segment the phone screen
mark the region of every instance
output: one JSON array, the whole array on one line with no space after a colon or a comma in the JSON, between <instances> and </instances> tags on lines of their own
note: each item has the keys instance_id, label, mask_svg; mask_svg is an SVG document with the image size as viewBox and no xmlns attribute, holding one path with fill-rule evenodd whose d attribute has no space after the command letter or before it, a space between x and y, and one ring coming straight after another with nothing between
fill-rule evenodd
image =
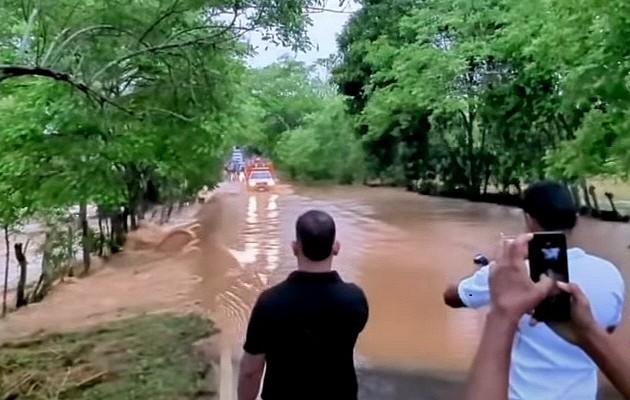
<instances>
[{"instance_id":1,"label":"phone screen","mask_svg":"<svg viewBox=\"0 0 630 400\"><path fill-rule=\"evenodd\" d=\"M560 232L548 232L546 233L536 233L529 244L529 264L530 276L533 281L537 282L542 274L545 273L556 280L564 282L569 282L566 236ZM566 321L570 319L570 295L566 293L559 293L549 297L540 304L536 309L534 313L534 318L539 321Z\"/></svg>"}]
</instances>

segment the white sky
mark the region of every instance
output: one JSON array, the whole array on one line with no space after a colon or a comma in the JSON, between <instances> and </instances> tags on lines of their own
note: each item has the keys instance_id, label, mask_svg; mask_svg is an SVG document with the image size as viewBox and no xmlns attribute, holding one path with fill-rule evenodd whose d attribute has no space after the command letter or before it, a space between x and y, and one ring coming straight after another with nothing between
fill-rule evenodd
<instances>
[{"instance_id":1,"label":"white sky","mask_svg":"<svg viewBox=\"0 0 630 400\"><path fill-rule=\"evenodd\" d=\"M309 37L316 48L306 53L299 53L295 56L297 60L310 64L321 58L325 58L329 55L337 52L336 37L341 31L351 12L355 11L360 7L356 3L350 2L339 7L339 0L329 0L324 8L341 12L332 12L326 11L311 13L313 24L308 31ZM261 40L261 35L254 34L249 37L251 44L258 47L258 54L248 60L249 65L253 67L263 67L274 62L283 55L292 53L291 49L276 46L270 43ZM264 49L268 46L267 50Z\"/></svg>"}]
</instances>

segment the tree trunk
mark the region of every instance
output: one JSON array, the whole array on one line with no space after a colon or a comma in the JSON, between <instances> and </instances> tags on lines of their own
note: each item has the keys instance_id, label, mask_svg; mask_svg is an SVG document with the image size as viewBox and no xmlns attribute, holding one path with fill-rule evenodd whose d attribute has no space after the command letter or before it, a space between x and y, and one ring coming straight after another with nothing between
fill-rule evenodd
<instances>
[{"instance_id":1,"label":"tree trunk","mask_svg":"<svg viewBox=\"0 0 630 400\"><path fill-rule=\"evenodd\" d=\"M470 105L467 113L461 110L460 113L465 131L466 156L467 160L468 187L468 191L471 197L477 196L480 191L480 178L477 174L477 170L476 165L477 163L474 146L474 121L475 117L474 113L470 111Z\"/></svg>"},{"instance_id":2,"label":"tree trunk","mask_svg":"<svg viewBox=\"0 0 630 400\"><path fill-rule=\"evenodd\" d=\"M576 183L572 182L567 185L570 190L574 199L575 204L578 209L581 209L582 206L582 202L578 187Z\"/></svg>"},{"instance_id":3,"label":"tree trunk","mask_svg":"<svg viewBox=\"0 0 630 400\"><path fill-rule=\"evenodd\" d=\"M44 248L41 266L41 272L39 280L30 297L29 303L39 302L44 298L50 289L51 285L51 281L49 272L50 254L50 241L51 243L50 233L46 233L46 238L44 244Z\"/></svg>"},{"instance_id":4,"label":"tree trunk","mask_svg":"<svg viewBox=\"0 0 630 400\"><path fill-rule=\"evenodd\" d=\"M142 201L137 214L137 220L140 221L145 219L146 218L146 214L149 210L150 208L148 204Z\"/></svg>"},{"instance_id":5,"label":"tree trunk","mask_svg":"<svg viewBox=\"0 0 630 400\"><path fill-rule=\"evenodd\" d=\"M99 257L103 257L103 252L105 240L105 233L103 227L103 220L101 216L99 215L98 219L99 235L99 244L98 255Z\"/></svg>"},{"instance_id":6,"label":"tree trunk","mask_svg":"<svg viewBox=\"0 0 630 400\"><path fill-rule=\"evenodd\" d=\"M581 187L585 205L586 205L587 209L589 213L593 210L593 208L588 189L586 180L581 180L580 183L580 187Z\"/></svg>"},{"instance_id":7,"label":"tree trunk","mask_svg":"<svg viewBox=\"0 0 630 400\"><path fill-rule=\"evenodd\" d=\"M129 232L129 218L130 212L129 207L124 207L122 212L121 219L123 230L125 233Z\"/></svg>"},{"instance_id":8,"label":"tree trunk","mask_svg":"<svg viewBox=\"0 0 630 400\"><path fill-rule=\"evenodd\" d=\"M27 305L27 300L25 296L25 290L27 278L27 262L26 257L23 251L23 243L17 243L14 245L15 255L18 262L20 271L16 294L16 309Z\"/></svg>"},{"instance_id":9,"label":"tree trunk","mask_svg":"<svg viewBox=\"0 0 630 400\"><path fill-rule=\"evenodd\" d=\"M110 249L112 254L119 252L122 248L125 238L125 232L124 225L125 217L124 213L118 213L111 217L110 222L111 226L110 243Z\"/></svg>"},{"instance_id":10,"label":"tree trunk","mask_svg":"<svg viewBox=\"0 0 630 400\"><path fill-rule=\"evenodd\" d=\"M104 220L105 230L105 237L109 237L111 233L111 223L110 219L105 218L107 219Z\"/></svg>"},{"instance_id":11,"label":"tree trunk","mask_svg":"<svg viewBox=\"0 0 630 400\"><path fill-rule=\"evenodd\" d=\"M169 222L173 211L173 204L170 204L168 208L166 218L166 222Z\"/></svg>"},{"instance_id":12,"label":"tree trunk","mask_svg":"<svg viewBox=\"0 0 630 400\"><path fill-rule=\"evenodd\" d=\"M489 164L487 164L485 170L484 182L483 187L483 194L486 195L488 190L489 183L492 173L492 172L491 168Z\"/></svg>"},{"instance_id":13,"label":"tree trunk","mask_svg":"<svg viewBox=\"0 0 630 400\"><path fill-rule=\"evenodd\" d=\"M131 208L130 206L129 216L130 218L131 230L135 230L138 228L137 221L137 215L136 210L138 209L134 206L132 206Z\"/></svg>"},{"instance_id":14,"label":"tree trunk","mask_svg":"<svg viewBox=\"0 0 630 400\"><path fill-rule=\"evenodd\" d=\"M162 206L160 212L160 217L158 223L160 225L164 224L164 223L166 216L167 208L166 206Z\"/></svg>"},{"instance_id":15,"label":"tree trunk","mask_svg":"<svg viewBox=\"0 0 630 400\"><path fill-rule=\"evenodd\" d=\"M66 255L69 262L66 275L70 277L75 277L74 266L74 262L75 255L73 243L74 243L74 229L71 223L68 227L68 237L70 238L66 244ZM63 281L64 276L62 276Z\"/></svg>"},{"instance_id":16,"label":"tree trunk","mask_svg":"<svg viewBox=\"0 0 630 400\"><path fill-rule=\"evenodd\" d=\"M589 188L589 192L592 197L592 200L594 211L596 211L598 214L600 210L597 197L596 195L595 188L592 184Z\"/></svg>"},{"instance_id":17,"label":"tree trunk","mask_svg":"<svg viewBox=\"0 0 630 400\"><path fill-rule=\"evenodd\" d=\"M87 205L84 201L80 205L79 215L82 235L82 254L83 260L84 274L88 273L90 268L90 264L91 242L89 234L89 229L87 217Z\"/></svg>"},{"instance_id":18,"label":"tree trunk","mask_svg":"<svg viewBox=\"0 0 630 400\"><path fill-rule=\"evenodd\" d=\"M4 226L5 246L6 251L5 262L5 269L3 293L2 316L5 317L7 310L7 305L8 283L8 276L10 264L10 248L9 233L8 226Z\"/></svg>"}]
</instances>

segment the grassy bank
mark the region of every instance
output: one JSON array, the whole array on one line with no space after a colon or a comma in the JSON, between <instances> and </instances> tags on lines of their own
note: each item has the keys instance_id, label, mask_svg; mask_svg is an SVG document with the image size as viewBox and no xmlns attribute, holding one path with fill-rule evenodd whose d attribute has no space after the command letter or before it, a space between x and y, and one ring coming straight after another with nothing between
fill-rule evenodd
<instances>
[{"instance_id":1,"label":"grassy bank","mask_svg":"<svg viewBox=\"0 0 630 400\"><path fill-rule=\"evenodd\" d=\"M139 399L159 399L168 400L202 398L211 398L213 388L204 387L202 379L213 373L196 358L193 347L195 342L212 334L213 328L211 323L197 316L166 315L143 316L110 324L102 328L73 334L53 335L7 344L0 348L0 399L100 399L104 400Z\"/></svg>"}]
</instances>

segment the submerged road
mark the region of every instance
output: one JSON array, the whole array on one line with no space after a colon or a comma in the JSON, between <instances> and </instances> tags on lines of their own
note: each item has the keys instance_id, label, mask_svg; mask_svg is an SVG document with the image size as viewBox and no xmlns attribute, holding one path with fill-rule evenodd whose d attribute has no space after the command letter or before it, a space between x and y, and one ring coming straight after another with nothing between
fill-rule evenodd
<instances>
[{"instance_id":1,"label":"submerged road","mask_svg":"<svg viewBox=\"0 0 630 400\"><path fill-rule=\"evenodd\" d=\"M484 310L450 309L443 305L441 295L446 284L473 272L472 256L479 251L490 252L500 233L519 233L522 229L522 212L513 208L433 197L425 197L395 189L355 187L281 188L275 193L249 193L237 184L228 184L232 195L228 212L233 223L231 251L238 262L233 267L220 271L222 277L213 276L216 271L208 265L208 280L222 279L224 283L216 294L214 307L221 315L225 350L222 358L231 365L222 367L230 378L230 396L236 399L237 362L250 309L259 292L268 286L283 280L296 265L289 247L294 234L294 222L298 215L310 208L319 208L331 213L337 222L341 252L334 266L345 279L355 281L365 289L370 305L370 320L358 343L356 355L359 372L361 400L408 400L459 399L464 378L476 349L484 320ZM575 234L583 247L616 263L630 281L630 252L626 247L630 232L629 224L613 224L584 218ZM626 323L621 331L630 330ZM607 395L606 399L622 398Z\"/></svg>"}]
</instances>

